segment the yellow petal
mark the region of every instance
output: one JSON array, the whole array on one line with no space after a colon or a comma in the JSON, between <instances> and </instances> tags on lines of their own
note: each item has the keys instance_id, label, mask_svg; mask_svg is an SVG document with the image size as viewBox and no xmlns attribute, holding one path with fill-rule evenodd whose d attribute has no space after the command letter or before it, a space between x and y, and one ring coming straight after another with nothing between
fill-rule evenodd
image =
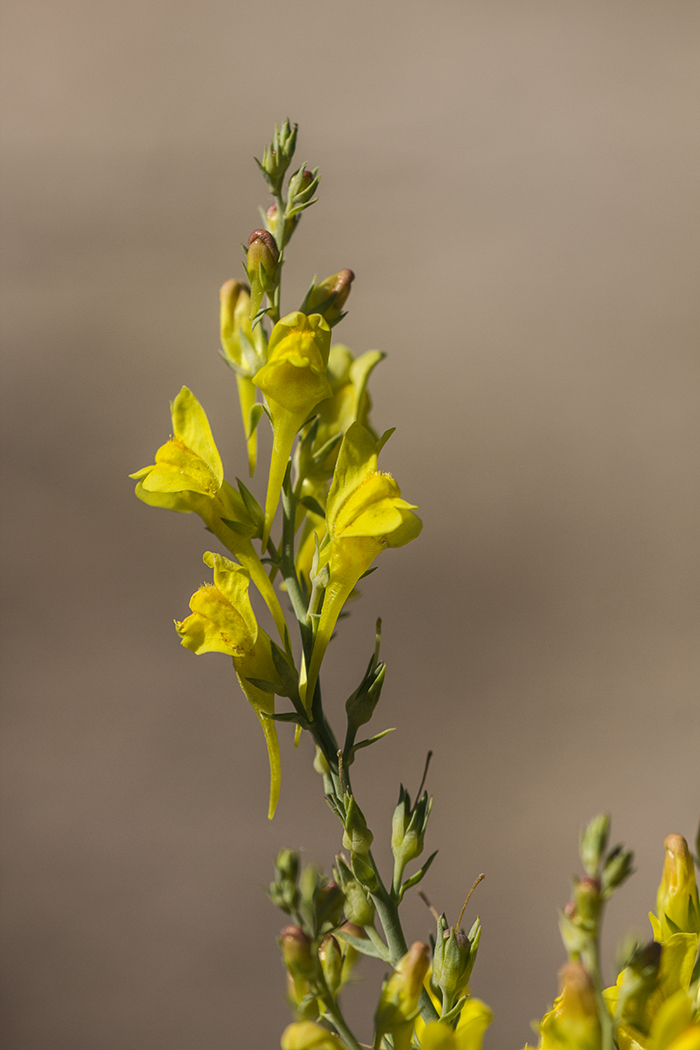
<instances>
[{"instance_id":1,"label":"yellow petal","mask_svg":"<svg viewBox=\"0 0 700 1050\"><path fill-rule=\"evenodd\" d=\"M171 405L171 411L174 437L207 464L220 486L223 481L223 466L215 444L208 420L203 408L189 389L184 386Z\"/></svg>"}]
</instances>

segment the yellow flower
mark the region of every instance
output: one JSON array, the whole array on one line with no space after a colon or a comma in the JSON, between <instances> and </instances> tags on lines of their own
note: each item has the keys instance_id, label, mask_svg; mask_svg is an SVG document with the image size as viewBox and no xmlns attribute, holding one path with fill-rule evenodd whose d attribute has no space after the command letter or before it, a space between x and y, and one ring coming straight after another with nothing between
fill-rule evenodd
<instances>
[{"instance_id":1,"label":"yellow flower","mask_svg":"<svg viewBox=\"0 0 700 1050\"><path fill-rule=\"evenodd\" d=\"M331 348L328 362L327 375L332 391L331 397L319 403L312 432L301 443L299 451L299 473L303 479L301 496L310 496L325 509L328 487L338 456L340 440L354 421L361 423L374 434L369 424L370 398L367 385L371 372L385 355L379 351L369 351L356 359L346 346L339 344ZM315 536L321 540L325 531L325 519L308 511L296 559L297 572L308 580L309 571L315 548Z\"/></svg>"},{"instance_id":2,"label":"yellow flower","mask_svg":"<svg viewBox=\"0 0 700 1050\"><path fill-rule=\"evenodd\" d=\"M203 585L192 597L190 603L191 615L181 622L174 621L183 646L199 655L208 652L220 652L232 657L235 671L241 688L257 715L265 736L270 764L271 782L268 816L272 818L278 801L280 786L280 755L275 723L265 713L274 713L275 694L252 684L249 679L262 680L281 690L282 684L273 659L271 638L258 626L248 595L250 576L245 568L215 553L205 552L203 561L214 570L214 585Z\"/></svg>"},{"instance_id":3,"label":"yellow flower","mask_svg":"<svg viewBox=\"0 0 700 1050\"><path fill-rule=\"evenodd\" d=\"M189 389L184 386L171 405L173 437L156 452L155 463L129 476L137 480L136 495L146 504L185 513L194 512L202 518L206 526L245 567L269 608L282 639L286 636L286 625L278 598L251 541L258 530L247 511L242 498L224 479L222 462L203 408Z\"/></svg>"},{"instance_id":4,"label":"yellow flower","mask_svg":"<svg viewBox=\"0 0 700 1050\"><path fill-rule=\"evenodd\" d=\"M327 502L326 512L327 536L321 547L319 567L328 564L330 573L309 668L305 695L307 708L310 708L321 663L342 607L360 578L369 568L377 555L386 548L403 546L418 536L422 527L420 519L412 513L415 506L402 499L399 486L391 476L377 471L378 457L381 445L367 428L354 422L346 433L342 443Z\"/></svg>"},{"instance_id":5,"label":"yellow flower","mask_svg":"<svg viewBox=\"0 0 700 1050\"><path fill-rule=\"evenodd\" d=\"M331 396L332 392L326 373L330 344L330 328L320 315L307 316L300 312L294 312L281 319L273 329L268 346L267 362L253 378L253 382L265 395L272 420L274 435L265 511L262 546L265 550L293 443L299 429L318 403Z\"/></svg>"},{"instance_id":6,"label":"yellow flower","mask_svg":"<svg viewBox=\"0 0 700 1050\"><path fill-rule=\"evenodd\" d=\"M656 940L663 941L673 933L679 932L690 933L700 933L700 906L693 862L686 840L680 834L669 834L665 840L665 860L663 872L657 895L657 907L658 917L649 914Z\"/></svg>"},{"instance_id":7,"label":"yellow flower","mask_svg":"<svg viewBox=\"0 0 700 1050\"><path fill-rule=\"evenodd\" d=\"M602 1036L597 1007L595 990L590 976L580 963L570 962L563 966L559 972L561 993L554 1003L552 1010L543 1017L540 1027L541 1038L539 1046L541 1050L601 1050Z\"/></svg>"},{"instance_id":8,"label":"yellow flower","mask_svg":"<svg viewBox=\"0 0 700 1050\"><path fill-rule=\"evenodd\" d=\"M426 1024L419 1021L416 1027L416 1032L419 1037L422 1050L481 1050L484 1032L492 1020L492 1012L483 1002L477 999L469 998L462 1010L456 1029L439 1021Z\"/></svg>"},{"instance_id":9,"label":"yellow flower","mask_svg":"<svg viewBox=\"0 0 700 1050\"><path fill-rule=\"evenodd\" d=\"M689 995L683 991L679 991L663 1003L655 1015L649 1034L646 1036L631 1026L621 1026L616 1032L620 1050L700 1050L700 1023L693 1019L693 1007Z\"/></svg>"},{"instance_id":10,"label":"yellow flower","mask_svg":"<svg viewBox=\"0 0 700 1050\"><path fill-rule=\"evenodd\" d=\"M303 1021L291 1024L284 1030L281 1041L281 1050L343 1050L343 1045L340 1040L325 1028L312 1021Z\"/></svg>"}]
</instances>

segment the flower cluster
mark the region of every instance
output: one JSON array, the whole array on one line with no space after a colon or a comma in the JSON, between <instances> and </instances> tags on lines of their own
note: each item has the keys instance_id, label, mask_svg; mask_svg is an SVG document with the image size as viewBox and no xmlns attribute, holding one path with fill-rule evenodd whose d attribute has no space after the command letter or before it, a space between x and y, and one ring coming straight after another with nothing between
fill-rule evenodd
<instances>
[{"instance_id":1,"label":"flower cluster","mask_svg":"<svg viewBox=\"0 0 700 1050\"><path fill-rule=\"evenodd\" d=\"M258 164L274 199L263 215L265 225L248 236L244 265L248 283L230 279L220 289L221 356L235 376L250 478L259 470L259 426L271 426L269 469L258 499L240 479L229 483L205 410L186 386L171 404L172 435L155 453L154 462L133 474L137 497L147 505L198 516L223 550L204 552L204 562L213 575L190 598L190 614L174 623L182 646L198 655L214 652L230 657L237 683L262 727L270 765L269 818L274 816L281 789L280 724L311 737L325 801L339 820L341 848L329 878L310 865L301 868L296 850L281 850L268 896L287 918L279 940L293 1022L282 1033L282 1050L361 1050L342 1012L340 997L361 954L381 960L387 973L373 1001L373 1050L479 1050L492 1013L469 987L482 934L478 916L467 933L460 926L471 892L454 927L435 911L436 931L430 943L406 939L399 910L407 892L424 880L437 851L410 872L424 850L433 800L424 789L430 755L414 803L402 784L388 834L394 869L386 879L371 850L376 839L350 781L357 753L383 739L389 729L358 739L377 710L387 671L380 657L381 623L378 619L374 649L359 683L345 702L345 735L336 735L320 690L324 657L349 600L384 549L404 547L420 535L421 522L393 476L378 465L391 430L378 434L370 422L369 380L384 355L373 349L357 356L332 336L345 314L355 274L347 268L312 284L297 310L281 314L281 287L286 248L305 210L314 204L320 176L304 164L289 175L298 132L288 121L278 128ZM540 1050L700 1050L700 905L691 854L680 834L666 838L666 862L652 922L654 941L634 948L612 988L604 988L600 960L600 928L605 904L631 872L632 854L620 846L608 851L609 818L600 815L584 830L579 850L586 875L574 881L572 899L559 917L569 961L560 973L561 993L538 1027Z\"/></svg>"}]
</instances>

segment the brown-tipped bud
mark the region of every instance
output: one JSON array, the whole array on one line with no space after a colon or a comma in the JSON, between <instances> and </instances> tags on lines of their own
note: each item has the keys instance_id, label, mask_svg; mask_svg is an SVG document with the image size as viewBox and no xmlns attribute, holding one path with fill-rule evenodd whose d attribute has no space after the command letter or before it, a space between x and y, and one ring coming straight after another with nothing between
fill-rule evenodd
<instances>
[{"instance_id":1,"label":"brown-tipped bud","mask_svg":"<svg viewBox=\"0 0 700 1050\"><path fill-rule=\"evenodd\" d=\"M260 308L264 294L269 294L274 290L279 259L279 252L275 238L268 230L255 229L251 234L248 240L248 247L246 259L246 271L251 284L251 291L250 314L251 319L256 315Z\"/></svg>"},{"instance_id":2,"label":"brown-tipped bud","mask_svg":"<svg viewBox=\"0 0 700 1050\"><path fill-rule=\"evenodd\" d=\"M314 975L315 965L311 949L311 940L299 926L287 925L281 932L279 939L284 964L293 978L305 980Z\"/></svg>"},{"instance_id":3,"label":"brown-tipped bud","mask_svg":"<svg viewBox=\"0 0 700 1050\"><path fill-rule=\"evenodd\" d=\"M573 921L581 928L592 933L596 929L599 921L603 902L601 891L601 884L598 879L587 876L575 882L573 899L574 905Z\"/></svg>"},{"instance_id":4,"label":"brown-tipped bud","mask_svg":"<svg viewBox=\"0 0 700 1050\"><path fill-rule=\"evenodd\" d=\"M320 313L331 327L337 324L344 316L343 309L351 290L351 286L355 276L351 269L343 269L336 274L332 275L310 289L302 305L301 310L308 315L315 313Z\"/></svg>"},{"instance_id":5,"label":"brown-tipped bud","mask_svg":"<svg viewBox=\"0 0 700 1050\"><path fill-rule=\"evenodd\" d=\"M248 240L247 265L248 270L262 263L269 274L274 274L279 258L279 251L274 237L268 230L256 229L251 234Z\"/></svg>"}]
</instances>

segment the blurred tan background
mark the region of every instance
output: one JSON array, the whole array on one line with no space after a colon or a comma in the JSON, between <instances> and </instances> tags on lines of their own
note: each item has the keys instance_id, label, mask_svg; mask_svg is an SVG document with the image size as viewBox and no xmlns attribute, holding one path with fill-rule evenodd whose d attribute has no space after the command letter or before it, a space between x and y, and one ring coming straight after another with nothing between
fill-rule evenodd
<instances>
[{"instance_id":1,"label":"blurred tan background","mask_svg":"<svg viewBox=\"0 0 700 1050\"><path fill-rule=\"evenodd\" d=\"M580 823L602 808L613 811L615 836L636 849L638 873L610 908L606 953L631 925L645 934L669 830L695 836L699 807L700 456L698 322L700 7L696 2L492 0L488 2L216 0L5 0L3 33L4 421L5 430L4 847L5 1041L14 1050L176 1050L275 1047L288 1016L275 936L282 922L262 893L279 846L296 845L327 868L340 841L303 745L296 753L284 733L282 802L272 825L265 820L267 777L263 739L223 657L196 658L178 646L172 625L205 575L200 553L212 544L196 520L149 510L133 498L128 473L148 463L169 432L168 401L185 382L205 404L230 477L245 471L233 378L218 358L217 288L240 271L240 243L257 224L264 187L252 160L285 115L300 123L298 160L322 167L321 201L306 216L289 252L284 305L293 309L311 277L351 266L357 274L347 319L336 333L357 352L378 346L390 354L373 378L376 427L398 427L382 458L425 520L420 541L382 557L327 664L338 716L372 649L374 618L383 615L388 678L375 724L400 728L360 763L355 780L376 832L387 829L401 779L415 793L428 746L436 752L428 783L436 798L428 845L441 850L424 888L453 921L476 874L487 873L470 906L485 930L472 988L497 1011L486 1047L520 1048L555 992L562 957L554 907L566 903ZM409 938L426 938L433 921L417 900L407 907ZM382 974L370 965L348 1008L354 1018Z\"/></svg>"}]
</instances>

